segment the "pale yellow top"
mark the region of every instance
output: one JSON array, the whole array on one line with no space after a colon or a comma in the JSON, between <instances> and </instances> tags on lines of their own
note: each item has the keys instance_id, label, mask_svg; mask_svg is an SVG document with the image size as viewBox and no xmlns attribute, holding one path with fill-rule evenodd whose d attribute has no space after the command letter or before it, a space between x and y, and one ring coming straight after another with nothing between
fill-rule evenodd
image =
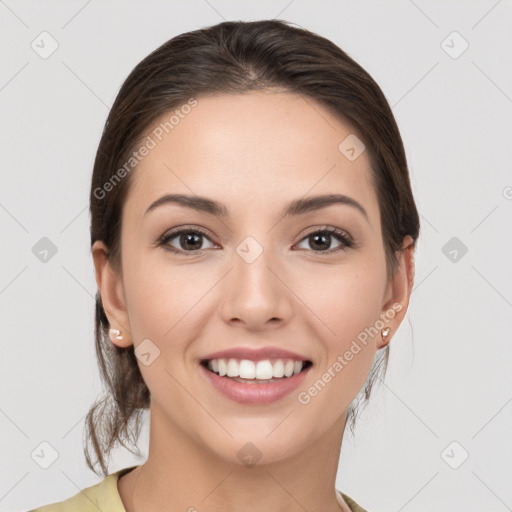
<instances>
[{"instance_id":1,"label":"pale yellow top","mask_svg":"<svg viewBox=\"0 0 512 512\"><path fill-rule=\"evenodd\" d=\"M98 483L82 490L75 495L63 501L39 507L27 512L98 512L98 510L106 512L126 512L118 491L117 482L119 477L138 466L132 466L118 471L109 475ZM337 496L341 495L351 510L353 512L368 512L353 500L340 491L336 490Z\"/></svg>"}]
</instances>

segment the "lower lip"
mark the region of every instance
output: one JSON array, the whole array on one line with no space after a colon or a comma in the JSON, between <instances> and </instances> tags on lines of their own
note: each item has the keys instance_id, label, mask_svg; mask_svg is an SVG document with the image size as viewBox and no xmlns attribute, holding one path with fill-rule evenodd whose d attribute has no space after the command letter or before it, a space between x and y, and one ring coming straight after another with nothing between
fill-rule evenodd
<instances>
[{"instance_id":1,"label":"lower lip","mask_svg":"<svg viewBox=\"0 0 512 512\"><path fill-rule=\"evenodd\" d=\"M311 366L298 374L272 382L264 384L253 383L247 384L236 381L228 377L222 377L210 371L200 364L199 366L213 386L224 396L236 402L246 404L264 404L274 402L284 397L293 391L302 383L311 367Z\"/></svg>"}]
</instances>

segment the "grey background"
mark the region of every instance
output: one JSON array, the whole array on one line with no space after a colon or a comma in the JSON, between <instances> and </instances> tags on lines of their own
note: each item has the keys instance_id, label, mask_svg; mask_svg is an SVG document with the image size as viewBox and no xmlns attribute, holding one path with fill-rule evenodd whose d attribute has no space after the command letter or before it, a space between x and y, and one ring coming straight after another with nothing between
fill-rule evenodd
<instances>
[{"instance_id":1,"label":"grey background","mask_svg":"<svg viewBox=\"0 0 512 512\"><path fill-rule=\"evenodd\" d=\"M380 85L393 108L406 147L414 191L423 224L416 257L416 281L407 318L392 341L389 373L359 422L355 438L345 438L336 486L371 511L512 511L512 402L511 342L512 274L511 202L512 12L511 1L478 1L308 2L299 0L239 2L216 1L26 1L0 0L0 106L2 114L0 212L2 239L0 289L1 343L1 425L0 510L22 510L67 498L100 479L85 466L82 448L83 417L101 389L93 345L93 324L95 283L89 243L88 193L94 156L108 110L121 84L133 67L152 50L178 33L228 20L281 17L331 39L365 67ZM57 50L45 60L31 48L32 41L49 50L51 39L40 42L44 30L59 44ZM110 466L111 472L142 461L119 449ZM43 263L35 253L46 236L58 250ZM41 442L49 443L59 456L50 467L52 449ZM140 447L145 455L148 435L145 430Z\"/></svg>"}]
</instances>

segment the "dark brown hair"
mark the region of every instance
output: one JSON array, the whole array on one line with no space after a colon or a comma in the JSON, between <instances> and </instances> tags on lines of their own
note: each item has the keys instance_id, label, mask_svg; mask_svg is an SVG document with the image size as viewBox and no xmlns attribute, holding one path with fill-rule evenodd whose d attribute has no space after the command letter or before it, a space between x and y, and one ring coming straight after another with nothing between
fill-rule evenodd
<instances>
[{"instance_id":1,"label":"dark brown hair","mask_svg":"<svg viewBox=\"0 0 512 512\"><path fill-rule=\"evenodd\" d=\"M241 93L258 90L277 90L297 93L323 107L353 129L363 141L371 161L372 178L377 192L389 280L397 266L396 252L400 250L404 236L411 235L415 245L419 232L419 218L411 190L405 153L400 134L389 104L379 87L366 71L334 43L309 31L280 20L263 20L251 22L230 21L179 35L166 42L141 61L125 80L108 115L94 163L90 196L91 246L99 239L107 245L109 261L116 271L121 271L120 234L122 210L134 172L119 173L154 121L192 98L215 94ZM99 293L96 293L95 340L100 373L107 391L91 408L87 415L84 448L87 464L94 472L98 463L105 477L108 473L107 460L114 446L119 443L134 453L126 443L135 447L140 433L142 412L150 406L150 393L140 373L133 347L119 348L110 341L108 334L109 323ZM353 432L358 406L367 402L375 379L385 375L389 356L389 346L378 351L364 386L348 410L347 422ZM89 454L90 443L98 461L93 462Z\"/></svg>"}]
</instances>

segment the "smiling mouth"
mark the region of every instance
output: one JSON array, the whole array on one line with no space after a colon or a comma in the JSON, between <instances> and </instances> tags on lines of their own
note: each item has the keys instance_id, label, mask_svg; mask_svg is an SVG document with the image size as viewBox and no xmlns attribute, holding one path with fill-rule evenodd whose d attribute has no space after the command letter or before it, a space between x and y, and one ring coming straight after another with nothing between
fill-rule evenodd
<instances>
[{"instance_id":1,"label":"smiling mouth","mask_svg":"<svg viewBox=\"0 0 512 512\"><path fill-rule=\"evenodd\" d=\"M296 361L289 359L281 359L256 361L222 358L223 359L201 360L200 364L210 372L222 377L242 383L251 384L264 384L286 380L307 370L312 366L312 362L308 360L302 361Z\"/></svg>"}]
</instances>

